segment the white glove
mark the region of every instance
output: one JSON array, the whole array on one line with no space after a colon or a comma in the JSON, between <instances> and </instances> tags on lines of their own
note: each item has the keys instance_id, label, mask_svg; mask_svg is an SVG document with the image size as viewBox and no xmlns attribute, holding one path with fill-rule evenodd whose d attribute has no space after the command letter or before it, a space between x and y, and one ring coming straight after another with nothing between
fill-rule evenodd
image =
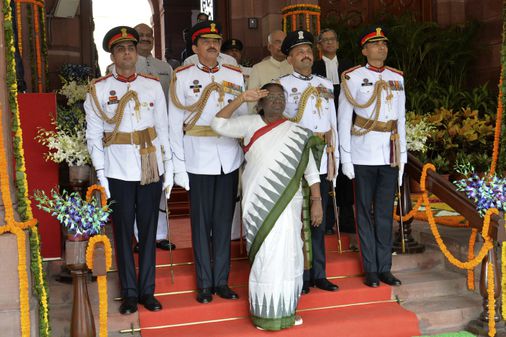
<instances>
[{"instance_id":1,"label":"white glove","mask_svg":"<svg viewBox=\"0 0 506 337\"><path fill-rule=\"evenodd\" d=\"M102 169L97 171L97 177L101 186L103 187L107 198L109 199L111 195L110 195L108 179L105 176L104 170Z\"/></svg>"},{"instance_id":2,"label":"white glove","mask_svg":"<svg viewBox=\"0 0 506 337\"><path fill-rule=\"evenodd\" d=\"M352 163L342 163L342 168L343 174L351 180L355 178L354 167Z\"/></svg>"},{"instance_id":3,"label":"white glove","mask_svg":"<svg viewBox=\"0 0 506 337\"><path fill-rule=\"evenodd\" d=\"M164 174L163 191L165 192L166 198L167 199L169 199L172 188L174 184L174 180L173 165L171 160L167 160L165 161L164 162Z\"/></svg>"},{"instance_id":4,"label":"white glove","mask_svg":"<svg viewBox=\"0 0 506 337\"><path fill-rule=\"evenodd\" d=\"M405 163L400 163L399 170L398 183L399 187L402 186L403 182L403 176Z\"/></svg>"},{"instance_id":5,"label":"white glove","mask_svg":"<svg viewBox=\"0 0 506 337\"><path fill-rule=\"evenodd\" d=\"M190 190L189 182L189 178L187 172L183 171L184 172L179 172L175 173L174 178L174 183L179 186L183 188L188 191Z\"/></svg>"}]
</instances>

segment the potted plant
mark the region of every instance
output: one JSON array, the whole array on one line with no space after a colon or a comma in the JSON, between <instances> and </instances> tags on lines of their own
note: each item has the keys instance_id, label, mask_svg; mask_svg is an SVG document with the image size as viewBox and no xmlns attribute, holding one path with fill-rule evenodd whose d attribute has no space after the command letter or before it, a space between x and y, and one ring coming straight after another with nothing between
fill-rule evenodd
<instances>
[{"instance_id":1,"label":"potted plant","mask_svg":"<svg viewBox=\"0 0 506 337\"><path fill-rule=\"evenodd\" d=\"M56 163L66 163L69 167L70 181L82 181L89 180L91 159L86 144L85 130L76 125L74 129L72 130L53 121L54 130L47 130L43 128L39 128L35 139L41 144L47 147L48 151L45 155L45 160L50 160Z\"/></svg>"},{"instance_id":2,"label":"potted plant","mask_svg":"<svg viewBox=\"0 0 506 337\"><path fill-rule=\"evenodd\" d=\"M406 144L407 150L416 156L421 162L425 162L427 160L428 142L433 127L428 121L426 115L419 115L412 111L408 111L406 114ZM418 182L414 180L410 180L410 187L411 192L420 192L420 186Z\"/></svg>"},{"instance_id":3,"label":"potted plant","mask_svg":"<svg viewBox=\"0 0 506 337\"><path fill-rule=\"evenodd\" d=\"M66 230L68 239L86 239L92 236L100 233L107 222L111 211L109 205L100 203L94 196L87 200L82 198L78 192L72 192L70 193L65 190L61 193L54 189L52 189L48 196L43 190L38 190L34 191L34 198L37 202L37 207L42 210L56 217L56 218Z\"/></svg>"},{"instance_id":4,"label":"potted plant","mask_svg":"<svg viewBox=\"0 0 506 337\"><path fill-rule=\"evenodd\" d=\"M464 192L468 198L474 202L479 213L483 217L489 208L496 208L500 211L506 211L506 179L496 176L498 175L489 176L488 174L480 175L476 173L474 167L469 162L460 164L456 168L457 172L466 177L455 181L454 182L458 191Z\"/></svg>"},{"instance_id":5,"label":"potted plant","mask_svg":"<svg viewBox=\"0 0 506 337\"><path fill-rule=\"evenodd\" d=\"M491 146L490 145L493 141L494 129L493 118L492 114L479 112L470 108L464 108L454 111L450 109L441 108L428 115L428 121L433 127L429 141L429 147L428 158L433 162L440 173L450 173L451 168L455 166L460 153L469 154L479 154L467 159L472 160L471 164L475 167L479 166L483 166L487 167L489 161L488 157Z\"/></svg>"}]
</instances>

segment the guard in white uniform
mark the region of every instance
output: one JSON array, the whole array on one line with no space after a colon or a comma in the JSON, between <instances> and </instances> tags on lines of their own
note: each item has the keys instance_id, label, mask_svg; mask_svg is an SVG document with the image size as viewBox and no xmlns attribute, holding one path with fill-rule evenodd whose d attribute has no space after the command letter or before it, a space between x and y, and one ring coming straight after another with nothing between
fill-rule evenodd
<instances>
[{"instance_id":1,"label":"guard in white uniform","mask_svg":"<svg viewBox=\"0 0 506 337\"><path fill-rule=\"evenodd\" d=\"M392 233L394 198L397 188L397 184L401 185L403 171L407 158L405 136L405 96L403 74L398 70L384 66L388 51L387 39L381 27L375 26L365 32L360 42L362 53L367 59L367 66L358 66L347 71L342 75L338 119L341 157L343 173L351 179L355 178L355 187L358 230L365 274L365 284L372 287L379 287L379 281L392 285L398 285L402 283L390 273L392 261Z\"/></svg>"},{"instance_id":2,"label":"guard in white uniform","mask_svg":"<svg viewBox=\"0 0 506 337\"><path fill-rule=\"evenodd\" d=\"M159 201L163 190L169 192L173 184L173 169L168 134L168 121L165 100L160 83L156 78L136 73L135 68L137 57L136 45L138 40L138 34L133 28L121 26L111 29L104 38L103 48L110 53L115 66L114 73L93 81L84 105L87 124L86 136L88 149L100 183L112 200L115 246L123 301L120 307L121 314L129 314L137 311L137 302L141 303L149 310L156 311L161 309L161 304L153 297L155 286L155 240ZM134 219L139 219L139 275L137 279L132 249L132 240Z\"/></svg>"},{"instance_id":3,"label":"guard in white uniform","mask_svg":"<svg viewBox=\"0 0 506 337\"><path fill-rule=\"evenodd\" d=\"M222 298L236 299L238 295L228 287L228 278L230 267L230 234L238 183L238 170L243 160L243 154L237 140L219 136L210 128L210 124L216 113L244 90L243 75L238 67L219 63L217 59L221 42L220 26L212 21L204 21L192 27L191 36L193 43L193 49L199 60L199 64L184 66L176 69L170 91L169 112L170 138L174 156L175 174L175 183L190 190L190 212L198 291L197 300L203 304L211 301L213 291ZM242 114L247 112L244 106L237 113Z\"/></svg>"},{"instance_id":4,"label":"guard in white uniform","mask_svg":"<svg viewBox=\"0 0 506 337\"><path fill-rule=\"evenodd\" d=\"M312 46L314 39L310 32L301 30L288 33L282 44L281 50L288 56L287 61L294 67L294 72L279 79L279 83L285 88L287 96L286 111L287 117L312 131L316 135L324 139L327 145L322 157L320 168L320 185L322 200L321 200L324 212L327 208L329 200L329 191L336 178L339 161L338 151L334 151L338 146L337 126L333 90L333 85L328 79L312 74L313 56ZM322 223L317 227L311 227L311 236L313 256L312 267L310 271L304 271L303 293L309 293L309 286L313 285L323 290L336 291L338 287L327 280L325 269L326 264L324 235L325 231L325 214ZM313 199L312 202L320 202Z\"/></svg>"},{"instance_id":5,"label":"guard in white uniform","mask_svg":"<svg viewBox=\"0 0 506 337\"><path fill-rule=\"evenodd\" d=\"M136 65L136 71L140 73L144 73L156 76L159 80L165 96L166 101L168 100L169 86L172 76L172 67L166 62L154 58L151 53L154 45L153 29L146 24L140 23L133 28L139 33L139 42L137 46L138 52L138 59ZM165 250L175 249L177 247L167 239L169 239L167 235L168 231L167 214L167 201L166 196L162 195L159 206L159 212L156 237L156 247ZM138 242L138 235L137 224L134 225L134 234ZM134 247L134 252L138 252L139 247L138 243Z\"/></svg>"}]
</instances>

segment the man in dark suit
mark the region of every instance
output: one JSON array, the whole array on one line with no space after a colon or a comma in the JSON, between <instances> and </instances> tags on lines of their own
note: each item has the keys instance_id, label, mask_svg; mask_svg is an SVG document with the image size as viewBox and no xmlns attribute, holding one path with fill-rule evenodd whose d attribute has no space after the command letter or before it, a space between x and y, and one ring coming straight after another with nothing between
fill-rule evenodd
<instances>
[{"instance_id":1,"label":"man in dark suit","mask_svg":"<svg viewBox=\"0 0 506 337\"><path fill-rule=\"evenodd\" d=\"M336 111L338 111L338 99L340 91L340 80L342 72L350 68L353 65L348 61L344 59L338 58L337 52L339 48L339 43L337 34L333 29L326 28L322 29L318 37L318 48L321 52L322 58L314 62L311 73L319 75L328 79L333 83L335 100ZM344 232L351 233L355 233L354 213L353 208L354 198L352 181L344 175L342 173L340 164L336 185L336 199L339 210L339 221L340 229ZM330 202L325 213L327 214L326 229L326 234L334 234L334 229L335 217L332 204Z\"/></svg>"}]
</instances>

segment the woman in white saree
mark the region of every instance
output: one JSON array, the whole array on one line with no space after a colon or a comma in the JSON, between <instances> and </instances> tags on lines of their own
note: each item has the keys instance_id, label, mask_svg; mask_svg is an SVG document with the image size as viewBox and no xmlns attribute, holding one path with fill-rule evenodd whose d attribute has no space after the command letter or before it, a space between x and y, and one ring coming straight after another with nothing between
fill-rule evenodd
<instances>
[{"instance_id":1,"label":"woman in white saree","mask_svg":"<svg viewBox=\"0 0 506 337\"><path fill-rule=\"evenodd\" d=\"M300 296L303 282L302 277L304 266L301 213L302 206L301 182L304 177L310 186L311 198L311 222L313 226L320 225L323 215L319 187L319 174L311 148L320 141L308 130L284 118L285 98L283 87L275 83L270 83L259 89L252 89L244 92L218 113L210 126L218 133L225 136L244 139L244 148L246 165L241 179L243 188L242 209L242 219L246 229L247 251L252 264L249 279L249 298L252 321L258 328L266 330L278 330L301 324L302 320L295 312ZM260 109L259 114L230 118L235 110L243 103L257 101Z\"/></svg>"}]
</instances>

